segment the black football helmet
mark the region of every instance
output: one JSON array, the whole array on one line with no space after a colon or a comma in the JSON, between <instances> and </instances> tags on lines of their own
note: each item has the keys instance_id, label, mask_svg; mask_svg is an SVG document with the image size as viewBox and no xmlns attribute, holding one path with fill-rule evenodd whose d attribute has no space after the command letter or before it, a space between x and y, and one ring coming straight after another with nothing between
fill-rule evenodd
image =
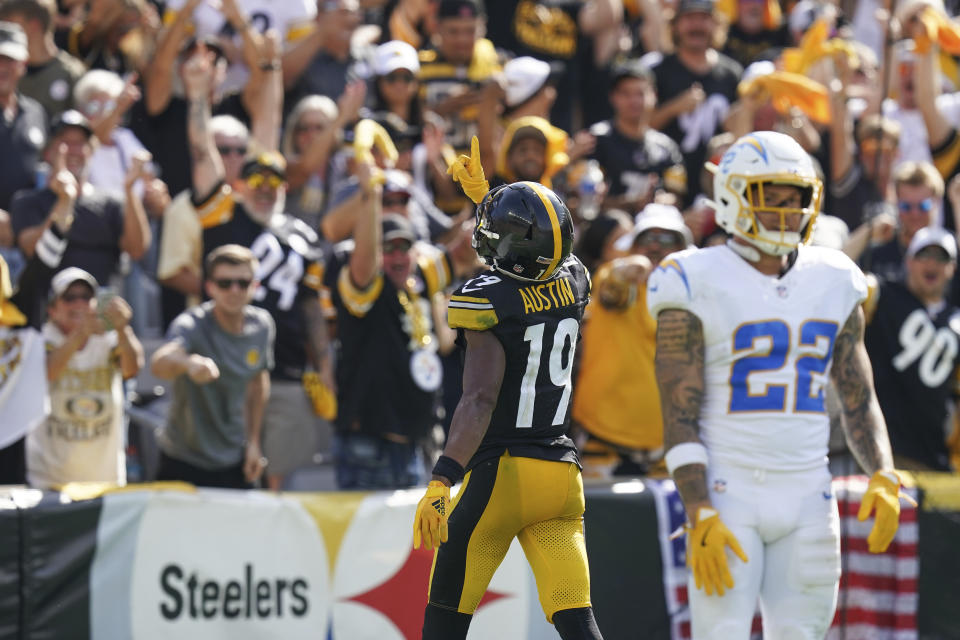
<instances>
[{"instance_id":1,"label":"black football helmet","mask_svg":"<svg viewBox=\"0 0 960 640\"><path fill-rule=\"evenodd\" d=\"M574 231L572 216L568 208L552 190L537 183L529 182L516 182L492 189L477 207L473 246L485 262L506 275L523 280L540 281L550 279L571 253Z\"/></svg>"}]
</instances>

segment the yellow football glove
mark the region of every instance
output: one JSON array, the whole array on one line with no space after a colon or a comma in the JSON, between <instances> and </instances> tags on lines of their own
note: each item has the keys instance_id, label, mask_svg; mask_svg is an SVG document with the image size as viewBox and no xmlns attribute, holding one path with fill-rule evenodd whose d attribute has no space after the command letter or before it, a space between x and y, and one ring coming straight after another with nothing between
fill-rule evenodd
<instances>
[{"instance_id":1,"label":"yellow football glove","mask_svg":"<svg viewBox=\"0 0 960 640\"><path fill-rule=\"evenodd\" d=\"M333 391L323 382L318 373L311 371L303 373L302 381L303 386L311 402L313 408L316 415L326 420L331 421L335 419L337 414L337 398Z\"/></svg>"},{"instance_id":2,"label":"yellow football glove","mask_svg":"<svg viewBox=\"0 0 960 640\"><path fill-rule=\"evenodd\" d=\"M471 156L461 155L449 165L447 173L451 175L454 181L460 183L464 192L475 204L479 204L490 189L489 184L485 177L479 150L479 142L477 136L473 136L471 143Z\"/></svg>"},{"instance_id":3,"label":"yellow football glove","mask_svg":"<svg viewBox=\"0 0 960 640\"><path fill-rule=\"evenodd\" d=\"M862 500L858 515L858 520L865 521L873 510L875 512L874 525L867 539L869 551L873 553L883 553L891 543L898 529L900 509L899 498L903 497L916 508L917 504L909 495L900 492L900 477L893 471L877 471L872 476Z\"/></svg>"},{"instance_id":4,"label":"yellow football glove","mask_svg":"<svg viewBox=\"0 0 960 640\"><path fill-rule=\"evenodd\" d=\"M450 488L443 483L435 480L429 482L426 493L417 506L413 530L413 545L415 549L419 549L422 539L425 549L431 549L436 548L448 539L448 526L447 521L450 502Z\"/></svg>"},{"instance_id":5,"label":"yellow football glove","mask_svg":"<svg viewBox=\"0 0 960 640\"><path fill-rule=\"evenodd\" d=\"M717 510L710 508L702 507L698 510L696 522L692 528L688 528L687 551L687 565L693 572L696 588L704 588L707 595L711 595L716 591L721 597L725 592L724 587L733 588L734 582L730 573L725 550L727 546L745 563L749 561L736 538L720 519Z\"/></svg>"}]
</instances>

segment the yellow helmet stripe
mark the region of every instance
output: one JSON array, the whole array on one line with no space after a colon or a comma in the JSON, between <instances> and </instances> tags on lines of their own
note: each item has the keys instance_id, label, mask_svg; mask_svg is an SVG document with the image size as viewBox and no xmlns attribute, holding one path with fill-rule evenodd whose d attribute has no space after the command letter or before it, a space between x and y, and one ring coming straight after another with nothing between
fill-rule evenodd
<instances>
[{"instance_id":1,"label":"yellow helmet stripe","mask_svg":"<svg viewBox=\"0 0 960 640\"><path fill-rule=\"evenodd\" d=\"M539 279L545 280L552 276L556 269L560 260L562 245L561 233L559 221L555 208L543 190L542 186L536 183L530 182L524 182L529 185L542 201L547 211L551 223L553 234L553 253L552 260L545 272Z\"/></svg>"}]
</instances>

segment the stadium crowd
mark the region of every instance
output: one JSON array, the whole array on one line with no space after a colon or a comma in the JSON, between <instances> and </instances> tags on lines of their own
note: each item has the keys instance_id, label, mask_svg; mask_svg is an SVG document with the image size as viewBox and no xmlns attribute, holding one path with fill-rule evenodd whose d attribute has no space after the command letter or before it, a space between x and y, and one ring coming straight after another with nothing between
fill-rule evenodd
<instances>
[{"instance_id":1,"label":"stadium crowd","mask_svg":"<svg viewBox=\"0 0 960 640\"><path fill-rule=\"evenodd\" d=\"M929 0L847 0L496 0L351 0L0 0L0 482L55 487L74 481L126 483L123 383L145 367L173 383L174 404L159 436L161 477L215 486L281 488L320 455L332 460L339 488L386 488L425 485L461 394L459 338L447 321L471 305L450 295L469 281L484 287L487 268L471 246L475 214L469 178L454 181L447 169L460 154L478 154L492 186L525 180L549 186L570 206L576 229L574 252L593 273L593 291L574 368L573 436L582 454L585 476L665 474L661 409L654 369L655 320L646 309L646 277L673 251L727 241L714 221L711 171L738 137L757 129L786 133L814 157L824 185L822 209L808 242L845 251L869 276L866 342L898 469L956 470L960 443L954 420L960 388L960 278L955 278L960 187L960 3ZM855 470L839 435L830 442L837 472ZM836 422L840 414L824 374L816 381ZM535 309L564 294L550 287L528 300ZM148 366L141 341L160 344Z\"/></svg>"}]
</instances>

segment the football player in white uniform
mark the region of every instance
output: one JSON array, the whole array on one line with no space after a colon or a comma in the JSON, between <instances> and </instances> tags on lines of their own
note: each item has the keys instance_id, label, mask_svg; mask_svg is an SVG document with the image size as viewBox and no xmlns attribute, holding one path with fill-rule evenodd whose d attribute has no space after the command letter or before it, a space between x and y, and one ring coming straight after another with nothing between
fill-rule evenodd
<instances>
[{"instance_id":1,"label":"football player in white uniform","mask_svg":"<svg viewBox=\"0 0 960 640\"><path fill-rule=\"evenodd\" d=\"M840 568L839 518L826 461L829 426L824 407L824 390L829 375L841 396L847 441L863 468L873 474L858 517L863 521L873 512L875 521L867 542L872 553L884 552L898 529L900 481L894 470L886 427L873 390L871 367L863 344L864 322L860 304L867 294L866 278L850 259L837 250L806 246L819 210L822 188L809 155L788 135L764 131L743 136L729 149L714 172L716 222L733 236L725 246L674 253L654 270L648 281L648 307L657 320L656 367L664 419L666 460L688 514L687 560L692 572L689 591L694 639L746 640L759 596L766 639L823 639L835 612Z\"/></svg>"}]
</instances>

